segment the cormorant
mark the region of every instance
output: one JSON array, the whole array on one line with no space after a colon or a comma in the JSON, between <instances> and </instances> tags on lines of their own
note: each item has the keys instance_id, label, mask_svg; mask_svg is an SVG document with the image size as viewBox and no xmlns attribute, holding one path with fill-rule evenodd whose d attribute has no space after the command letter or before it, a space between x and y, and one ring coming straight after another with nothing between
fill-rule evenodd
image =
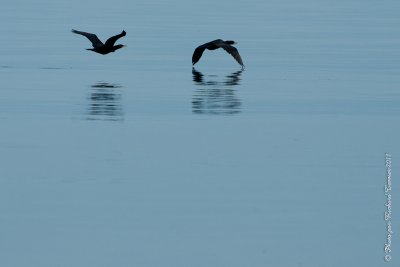
<instances>
[{"instance_id":1,"label":"cormorant","mask_svg":"<svg viewBox=\"0 0 400 267\"><path fill-rule=\"evenodd\" d=\"M103 44L95 34L79 31L73 29L72 32L78 34L82 35L88 38L91 42L93 46L93 48L87 49L85 50L90 50L104 55L110 53L110 52L114 52L118 49L119 49L125 46L120 44L118 45L114 45L117 40L122 37L126 35L126 31L123 31L119 34L111 37Z\"/></svg>"},{"instance_id":2,"label":"cormorant","mask_svg":"<svg viewBox=\"0 0 400 267\"><path fill-rule=\"evenodd\" d=\"M244 65L240 55L237 49L235 47L231 46L236 43L235 41L231 41L231 40L224 41L220 39L219 39L212 41L199 46L195 49L192 58L192 64L195 65L200 59L205 49L212 50L219 49L217 48L222 48L230 54L231 54L236 61L244 68Z\"/></svg>"}]
</instances>

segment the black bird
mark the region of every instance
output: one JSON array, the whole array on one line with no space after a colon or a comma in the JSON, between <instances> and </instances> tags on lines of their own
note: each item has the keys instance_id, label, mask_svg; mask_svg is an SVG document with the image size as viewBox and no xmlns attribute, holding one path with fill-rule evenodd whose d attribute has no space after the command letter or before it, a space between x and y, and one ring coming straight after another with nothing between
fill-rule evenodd
<instances>
[{"instance_id":1,"label":"black bird","mask_svg":"<svg viewBox=\"0 0 400 267\"><path fill-rule=\"evenodd\" d=\"M244 65L240 55L238 51L235 47L231 46L236 43L235 42L230 40L224 41L220 39L219 39L212 41L199 46L195 49L192 58L192 64L195 65L200 59L205 49L212 50L219 49L217 48L222 48L227 52L233 56L233 57L242 67L243 69Z\"/></svg>"},{"instance_id":2,"label":"black bird","mask_svg":"<svg viewBox=\"0 0 400 267\"><path fill-rule=\"evenodd\" d=\"M79 31L73 29L72 32L78 34L82 35L88 38L91 42L93 46L93 48L87 49L85 50L90 50L104 55L110 53L110 52L114 52L118 49L119 49L125 46L124 45L118 44L119 45L114 45L117 40L122 37L126 35L126 31L123 31L119 34L111 37L103 44L95 34Z\"/></svg>"}]
</instances>

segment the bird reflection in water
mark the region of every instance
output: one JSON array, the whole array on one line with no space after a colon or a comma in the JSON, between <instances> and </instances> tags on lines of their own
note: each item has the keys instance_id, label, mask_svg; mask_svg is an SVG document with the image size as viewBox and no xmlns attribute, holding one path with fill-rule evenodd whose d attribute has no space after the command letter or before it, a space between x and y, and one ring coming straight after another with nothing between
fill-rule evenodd
<instances>
[{"instance_id":1,"label":"bird reflection in water","mask_svg":"<svg viewBox=\"0 0 400 267\"><path fill-rule=\"evenodd\" d=\"M234 87L240 84L241 76L243 70L238 71L225 76L225 81L219 81L217 76L207 76L193 68L192 71L194 84L198 86L193 96L192 105L192 112L198 114L225 115L231 115L240 113L241 101L236 95Z\"/></svg>"},{"instance_id":2,"label":"bird reflection in water","mask_svg":"<svg viewBox=\"0 0 400 267\"><path fill-rule=\"evenodd\" d=\"M123 110L121 102L122 96L119 89L123 86L104 82L100 82L91 86L88 98L89 102L88 109L88 120L100 120L119 121L123 121Z\"/></svg>"}]
</instances>

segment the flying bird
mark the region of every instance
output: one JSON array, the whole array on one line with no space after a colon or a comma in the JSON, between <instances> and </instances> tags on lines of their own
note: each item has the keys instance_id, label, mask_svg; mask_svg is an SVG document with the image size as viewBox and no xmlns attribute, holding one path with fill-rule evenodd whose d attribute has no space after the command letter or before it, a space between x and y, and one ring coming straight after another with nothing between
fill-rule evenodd
<instances>
[{"instance_id":1,"label":"flying bird","mask_svg":"<svg viewBox=\"0 0 400 267\"><path fill-rule=\"evenodd\" d=\"M122 44L115 45L115 42L120 38L126 35L126 31L123 31L119 34L111 37L103 44L95 34L79 31L73 29L72 32L78 34L82 35L86 37L91 41L93 48L86 49L86 50L90 50L103 55L107 54L111 52L114 52L119 49L123 47L125 47L125 45L120 45Z\"/></svg>"},{"instance_id":2,"label":"flying bird","mask_svg":"<svg viewBox=\"0 0 400 267\"><path fill-rule=\"evenodd\" d=\"M232 55L235 60L244 68L244 65L240 55L237 49L233 46L232 45L236 43L235 41L231 41L231 40L224 41L220 39L219 39L212 41L199 46L195 49L192 58L192 64L195 65L200 59L205 49L211 50L215 50L219 48L222 48L227 52Z\"/></svg>"}]
</instances>

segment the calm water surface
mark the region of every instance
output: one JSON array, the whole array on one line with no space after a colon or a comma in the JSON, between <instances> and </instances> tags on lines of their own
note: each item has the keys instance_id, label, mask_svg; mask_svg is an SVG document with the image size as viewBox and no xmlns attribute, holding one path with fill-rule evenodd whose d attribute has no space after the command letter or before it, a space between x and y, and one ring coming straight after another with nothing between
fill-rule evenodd
<instances>
[{"instance_id":1,"label":"calm water surface","mask_svg":"<svg viewBox=\"0 0 400 267\"><path fill-rule=\"evenodd\" d=\"M260 1L182 1L104 1L32 1L17 0L2 4L1 13L0 89L0 266L97 266L398 266L400 253L398 235L393 237L392 260L385 264L383 250L387 233L384 218L385 151L393 155L393 198L397 198L399 158L400 76L400 3L396 1ZM105 57L86 50L91 45L85 38L71 33L72 28L96 33L103 40L125 29L128 35L117 42L128 46ZM194 47L217 38L235 40L246 66L244 70L224 51L207 51L192 70L191 57ZM395 233L400 231L400 209L393 207L393 225Z\"/></svg>"}]
</instances>

